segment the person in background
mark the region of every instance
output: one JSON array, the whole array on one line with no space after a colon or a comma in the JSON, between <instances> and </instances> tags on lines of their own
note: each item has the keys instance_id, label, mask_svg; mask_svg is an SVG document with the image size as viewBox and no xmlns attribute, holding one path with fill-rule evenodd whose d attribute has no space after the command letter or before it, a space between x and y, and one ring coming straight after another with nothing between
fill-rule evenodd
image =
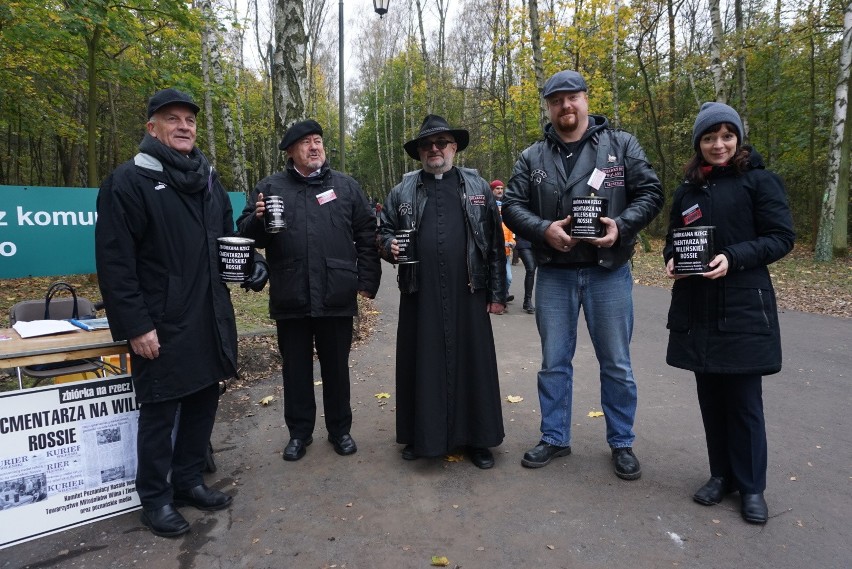
<instances>
[{"instance_id":1,"label":"person in background","mask_svg":"<svg viewBox=\"0 0 852 569\"><path fill-rule=\"evenodd\" d=\"M358 450L351 435L352 415L350 396L349 358L353 331L353 318L357 313L357 295L373 299L379 287L381 268L375 242L376 222L373 210L359 184L352 178L329 167L324 148L322 126L313 119L295 122L287 129L278 147L288 155L285 169L261 180L252 192L237 224L242 235L255 239L257 247L265 249L270 267L270 317L276 321L279 348L283 361L284 414L290 437L281 457L286 461L296 461L305 456L307 447L312 443L316 417L313 372L313 356L315 348L321 369L324 415L329 441L338 455L352 455ZM264 224L265 196L283 197L285 230L266 234Z\"/></svg>"},{"instance_id":2,"label":"person in background","mask_svg":"<svg viewBox=\"0 0 852 569\"><path fill-rule=\"evenodd\" d=\"M205 485L202 474L218 405L220 382L237 375L237 331L229 289L219 278L217 238L235 234L231 203L218 177L195 144L198 107L187 94L172 88L159 91L149 99L147 129L135 158L121 165L103 181L98 195L95 246L98 280L114 340L129 340L135 396L139 406L136 487L143 509L140 520L155 535L174 538L191 530L189 524L176 508L187 505L209 512L229 507L233 497ZM268 279L266 263L256 254L252 276L241 286L260 292Z\"/></svg>"},{"instance_id":3,"label":"person in background","mask_svg":"<svg viewBox=\"0 0 852 569\"><path fill-rule=\"evenodd\" d=\"M538 266L536 289L536 320L542 343L542 365L537 378L542 417L540 442L524 454L521 465L535 469L549 464L553 458L570 455L572 395L579 312L581 306L600 368L601 405L606 419L606 436L617 477L633 481L641 476L640 464L632 450L638 396L629 353L633 326L632 276L629 262L639 232L651 222L663 206L663 194L659 180L636 139L628 133L610 128L606 117L589 114L587 84L579 73L566 69L551 76L542 89L550 117L543 139L524 150L514 167L503 204L503 220L516 234L532 242ZM608 199L608 214L600 219L605 228L605 236L586 240L570 237L572 197L588 197L592 191Z\"/></svg>"},{"instance_id":4,"label":"person in background","mask_svg":"<svg viewBox=\"0 0 852 569\"><path fill-rule=\"evenodd\" d=\"M743 124L737 112L726 104L712 102L703 104L694 122L692 142L695 153L685 167L685 180L674 193L664 254L667 276L674 280L667 326L670 331L666 359L669 365L694 372L706 440L711 477L693 496L694 501L708 506L720 503L728 492L740 492L741 515L749 523L766 524L769 512L764 497L768 456L762 396L762 376L780 372L782 364L780 333L774 289L767 266L785 256L793 249L795 235L784 186L778 175L766 170L761 155L743 143ZM672 230L693 226L713 226L713 251L707 272L691 276L675 274Z\"/></svg>"},{"instance_id":5,"label":"person in background","mask_svg":"<svg viewBox=\"0 0 852 569\"><path fill-rule=\"evenodd\" d=\"M403 145L408 155L422 163L422 168L404 175L402 182L390 191L381 215L380 236L381 256L388 262L397 263L400 248L394 232L414 229L419 262L400 264L398 282L401 293L397 337L396 380L397 397L396 422L397 442L403 445L402 458L408 460L445 455L465 447L474 465L485 470L496 464L490 448L501 444L504 434L495 347L489 313L500 314L505 308L506 261L499 213L488 183L474 170L454 166L454 156L468 146L469 133L462 129L451 129L443 116L427 115L417 136Z\"/></svg>"},{"instance_id":6,"label":"person in background","mask_svg":"<svg viewBox=\"0 0 852 569\"><path fill-rule=\"evenodd\" d=\"M506 273L506 299L507 303L514 300L514 296L510 294L510 289L512 282L512 275L511 264L512 252L516 245L514 233L501 221L501 223L504 240L505 254L507 258ZM499 210L502 205L502 201L504 193L504 185L502 181L498 180L494 180L490 183L491 191L495 198Z\"/></svg>"}]
</instances>

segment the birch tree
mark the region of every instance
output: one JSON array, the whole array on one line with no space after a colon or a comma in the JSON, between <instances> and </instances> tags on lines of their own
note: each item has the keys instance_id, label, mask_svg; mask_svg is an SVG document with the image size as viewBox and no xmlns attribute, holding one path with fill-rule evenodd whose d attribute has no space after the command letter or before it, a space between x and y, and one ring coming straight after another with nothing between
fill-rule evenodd
<instances>
[{"instance_id":1,"label":"birch tree","mask_svg":"<svg viewBox=\"0 0 852 569\"><path fill-rule=\"evenodd\" d=\"M849 160L850 141L844 135L848 132L850 67L852 67L852 1L848 1L844 9L844 22L839 61L839 71L835 90L834 117L829 152L828 183L822 201L819 228L816 243L815 258L820 261L831 261L835 253L845 253L847 246L846 228L848 209L848 194L850 173ZM842 215L838 216L838 208L843 210ZM843 223L838 223L838 217L842 218Z\"/></svg>"},{"instance_id":2,"label":"birch tree","mask_svg":"<svg viewBox=\"0 0 852 569\"><path fill-rule=\"evenodd\" d=\"M274 15L274 31L275 45L272 61L272 86L275 117L275 126L279 139L283 137L285 130L293 123L303 118L305 111L305 102L303 96L306 80L306 34L304 26L304 6L302 0L276 0Z\"/></svg>"},{"instance_id":3,"label":"birch tree","mask_svg":"<svg viewBox=\"0 0 852 569\"><path fill-rule=\"evenodd\" d=\"M709 7L711 22L712 34L712 38L710 47L711 61L710 65L713 79L715 98L717 102L727 103L727 100L724 87L724 76L722 62L723 29L722 25L720 9L720 0L709 0Z\"/></svg>"}]
</instances>

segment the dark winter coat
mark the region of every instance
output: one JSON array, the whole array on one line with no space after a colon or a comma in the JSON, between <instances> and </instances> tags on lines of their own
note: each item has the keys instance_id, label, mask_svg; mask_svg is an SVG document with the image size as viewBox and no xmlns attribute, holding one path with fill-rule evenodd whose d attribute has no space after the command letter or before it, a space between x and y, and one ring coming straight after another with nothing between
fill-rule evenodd
<instances>
[{"instance_id":1,"label":"dark winter coat","mask_svg":"<svg viewBox=\"0 0 852 569\"><path fill-rule=\"evenodd\" d=\"M775 295L767 266L785 256L793 247L795 234L783 183L778 176L764 169L761 157L753 150L750 157L751 169L739 176L732 167L716 167L709 173L707 182L701 186L686 181L675 191L664 255L666 263L672 256L672 230L684 226L684 213L697 205L701 216L690 220L690 226L715 226L714 239L715 254L723 253L730 262L726 276L713 280L696 275L674 281L668 320L670 333L666 360L669 365L701 373L746 374L771 374L780 371L782 363L780 336Z\"/></svg>"},{"instance_id":2,"label":"dark winter coat","mask_svg":"<svg viewBox=\"0 0 852 569\"><path fill-rule=\"evenodd\" d=\"M545 232L553 221L563 219L572 212L572 198L587 196L592 192L609 200L607 216L616 222L619 233L618 241L611 248L594 248L598 265L610 269L623 265L632 255L639 232L659 214L664 200L660 182L636 138L627 132L611 129L605 116L589 115L593 125L584 135L582 146L570 172L566 172L557 133L549 123L545 129L545 137L524 150L516 162L503 200L502 213L504 222L518 236L531 241L539 265L550 263L559 264L569 262L569 254L554 250L545 241ZM596 191L587 183L596 168L607 176Z\"/></svg>"},{"instance_id":3,"label":"dark winter coat","mask_svg":"<svg viewBox=\"0 0 852 569\"><path fill-rule=\"evenodd\" d=\"M301 176L290 159L285 170L262 179L251 193L246 206L237 221L240 235L255 239L257 248L265 248L270 275L270 317L276 320L295 318L356 316L358 291L366 291L370 297L374 297L380 284L381 268L375 245L375 217L359 184L352 178L324 164L319 175L312 177ZM281 196L284 202L285 230L271 234L265 232L263 221L254 216L258 193Z\"/></svg>"},{"instance_id":4,"label":"dark winter coat","mask_svg":"<svg viewBox=\"0 0 852 569\"><path fill-rule=\"evenodd\" d=\"M466 241L468 284L470 290L487 290L488 301L505 304L506 294L506 281L504 241L499 211L489 185L475 170L457 167L460 181L459 195L466 222ZM380 215L379 244L382 257L389 262L395 263L390 248L396 229L416 229L420 224L428 200L421 175L422 169L405 174L402 181L390 191ZM402 264L399 269L398 281L401 292L410 294L417 291L417 264Z\"/></svg>"},{"instance_id":5,"label":"dark winter coat","mask_svg":"<svg viewBox=\"0 0 852 569\"><path fill-rule=\"evenodd\" d=\"M156 160L145 154L139 154L136 158L121 165L102 183L97 201L96 258L99 283L113 338L126 341L156 329L160 346L160 356L151 361L131 354L136 398L141 403L169 400L190 394L237 373L237 337L235 320L228 287L219 279L217 238L234 234L233 214L229 199L216 174L210 169L207 186L199 191L187 192L169 185Z\"/></svg>"}]
</instances>

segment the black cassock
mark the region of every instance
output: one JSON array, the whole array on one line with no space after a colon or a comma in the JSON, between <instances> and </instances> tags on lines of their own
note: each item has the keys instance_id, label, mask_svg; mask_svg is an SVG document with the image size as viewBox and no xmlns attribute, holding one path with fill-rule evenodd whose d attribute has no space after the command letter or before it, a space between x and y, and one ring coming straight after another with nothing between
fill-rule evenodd
<instances>
[{"instance_id":1,"label":"black cassock","mask_svg":"<svg viewBox=\"0 0 852 569\"><path fill-rule=\"evenodd\" d=\"M485 289L472 292L469 287L466 254L466 223L460 194L458 171L453 169L438 181L430 174L422 173L427 192L427 200L418 231L417 249L420 261L417 268L419 293L401 295L397 339L396 385L398 399L397 412L397 443L412 445L419 456L441 456L464 446L495 447L502 442L504 435L496 357Z\"/></svg>"}]
</instances>

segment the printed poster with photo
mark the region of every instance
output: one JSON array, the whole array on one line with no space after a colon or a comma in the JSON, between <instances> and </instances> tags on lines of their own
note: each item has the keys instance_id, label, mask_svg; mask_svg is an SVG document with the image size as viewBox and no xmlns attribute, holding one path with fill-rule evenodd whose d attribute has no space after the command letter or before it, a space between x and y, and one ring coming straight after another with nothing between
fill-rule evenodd
<instances>
[{"instance_id":1,"label":"printed poster with photo","mask_svg":"<svg viewBox=\"0 0 852 569\"><path fill-rule=\"evenodd\" d=\"M110 378L77 382L0 394L0 490L0 549L63 530L138 509L140 505L134 482L136 474L136 442L138 415L132 382L129 376L115 376Z\"/></svg>"}]
</instances>

